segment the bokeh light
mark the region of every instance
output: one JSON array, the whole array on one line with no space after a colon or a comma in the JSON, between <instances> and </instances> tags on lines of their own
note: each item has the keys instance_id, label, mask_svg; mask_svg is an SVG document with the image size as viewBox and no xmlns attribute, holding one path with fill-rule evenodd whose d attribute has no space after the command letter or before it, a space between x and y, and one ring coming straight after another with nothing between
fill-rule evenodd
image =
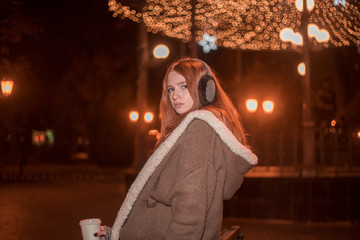
<instances>
[{"instance_id":1,"label":"bokeh light","mask_svg":"<svg viewBox=\"0 0 360 240\"><path fill-rule=\"evenodd\" d=\"M146 112L144 115L144 121L147 123L151 123L153 121L154 117L153 113L151 112Z\"/></svg>"},{"instance_id":2,"label":"bokeh light","mask_svg":"<svg viewBox=\"0 0 360 240\"><path fill-rule=\"evenodd\" d=\"M304 62L300 62L302 63L299 63L297 68L298 72L301 76L305 76L306 72L305 62L304 64Z\"/></svg>"},{"instance_id":3,"label":"bokeh light","mask_svg":"<svg viewBox=\"0 0 360 240\"><path fill-rule=\"evenodd\" d=\"M264 101L263 101L262 105L264 113L269 114L273 113L274 109L274 102L271 100L266 100Z\"/></svg>"},{"instance_id":4,"label":"bokeh light","mask_svg":"<svg viewBox=\"0 0 360 240\"><path fill-rule=\"evenodd\" d=\"M155 46L153 50L153 56L157 59L166 59L169 55L170 52L169 48L165 45L163 44L159 44Z\"/></svg>"},{"instance_id":5,"label":"bokeh light","mask_svg":"<svg viewBox=\"0 0 360 240\"><path fill-rule=\"evenodd\" d=\"M247 99L246 102L246 108L248 112L252 113L256 112L258 104L258 103L256 99Z\"/></svg>"},{"instance_id":6,"label":"bokeh light","mask_svg":"<svg viewBox=\"0 0 360 240\"><path fill-rule=\"evenodd\" d=\"M129 119L133 122L137 122L139 118L139 113L136 111L131 111L129 114Z\"/></svg>"}]
</instances>

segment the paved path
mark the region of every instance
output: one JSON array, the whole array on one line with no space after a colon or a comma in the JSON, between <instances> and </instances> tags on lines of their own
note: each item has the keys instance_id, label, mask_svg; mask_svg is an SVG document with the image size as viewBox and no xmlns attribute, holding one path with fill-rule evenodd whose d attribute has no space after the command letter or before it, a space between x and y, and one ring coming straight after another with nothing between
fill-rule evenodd
<instances>
[{"instance_id":1,"label":"paved path","mask_svg":"<svg viewBox=\"0 0 360 240\"><path fill-rule=\"evenodd\" d=\"M80 219L97 217L102 219L106 225L112 225L124 196L124 187L121 183L103 182L54 182L50 183L24 183L0 184L0 239L13 240L81 240L80 228L78 224ZM338 240L359 239L360 233L360 225L340 224L316 224L294 223L287 221L268 221L252 219L231 218L224 221L224 226L240 225L244 233L244 240L279 240L283 239L290 240Z\"/></svg>"}]
</instances>

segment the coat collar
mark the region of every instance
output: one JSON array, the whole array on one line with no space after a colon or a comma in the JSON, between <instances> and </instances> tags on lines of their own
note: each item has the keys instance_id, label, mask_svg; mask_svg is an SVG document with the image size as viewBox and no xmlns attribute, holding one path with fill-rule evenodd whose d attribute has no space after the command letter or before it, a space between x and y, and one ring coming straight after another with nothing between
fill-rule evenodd
<instances>
[{"instance_id":1,"label":"coat collar","mask_svg":"<svg viewBox=\"0 0 360 240\"><path fill-rule=\"evenodd\" d=\"M257 157L248 148L241 144L227 127L211 112L207 110L198 110L188 114L180 124L156 150L149 158L131 186L123 203L121 206L116 219L112 228L112 233L111 240L119 240L119 232L127 218L137 198L150 177L166 155L176 143L179 138L185 131L191 122L195 119L199 119L205 121L211 126L221 139L235 154L240 156L253 165L257 164Z\"/></svg>"}]
</instances>

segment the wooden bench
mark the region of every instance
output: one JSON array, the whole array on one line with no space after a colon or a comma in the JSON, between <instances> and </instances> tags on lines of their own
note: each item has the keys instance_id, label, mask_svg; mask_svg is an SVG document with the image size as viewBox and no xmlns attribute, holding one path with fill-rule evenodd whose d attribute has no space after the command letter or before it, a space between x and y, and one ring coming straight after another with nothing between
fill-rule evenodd
<instances>
[{"instance_id":1,"label":"wooden bench","mask_svg":"<svg viewBox=\"0 0 360 240\"><path fill-rule=\"evenodd\" d=\"M223 230L220 235L220 240L243 240L243 236L241 231L240 230L240 226L232 226Z\"/></svg>"}]
</instances>

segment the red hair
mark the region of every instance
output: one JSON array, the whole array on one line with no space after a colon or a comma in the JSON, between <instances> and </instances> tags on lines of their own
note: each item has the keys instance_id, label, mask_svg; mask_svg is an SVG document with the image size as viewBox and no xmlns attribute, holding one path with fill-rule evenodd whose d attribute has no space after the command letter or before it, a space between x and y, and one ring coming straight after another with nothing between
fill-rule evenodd
<instances>
[{"instance_id":1,"label":"red hair","mask_svg":"<svg viewBox=\"0 0 360 240\"><path fill-rule=\"evenodd\" d=\"M205 109L212 112L222 121L223 121L241 143L247 146L245 134L241 123L239 114L230 99L221 87L214 73L199 60L190 58L184 58L173 63L169 66L163 81L163 88L160 103L161 134L161 136L157 144L157 146L165 140L180 123L188 113L196 110ZM176 113L171 104L168 96L168 92L166 86L169 73L175 71L185 78L189 92L194 102L193 107L186 113L180 115ZM216 84L217 89L215 99L209 106L202 106L199 100L198 85L199 79L206 74L210 74L211 74ZM208 68L212 72L208 73Z\"/></svg>"}]
</instances>

